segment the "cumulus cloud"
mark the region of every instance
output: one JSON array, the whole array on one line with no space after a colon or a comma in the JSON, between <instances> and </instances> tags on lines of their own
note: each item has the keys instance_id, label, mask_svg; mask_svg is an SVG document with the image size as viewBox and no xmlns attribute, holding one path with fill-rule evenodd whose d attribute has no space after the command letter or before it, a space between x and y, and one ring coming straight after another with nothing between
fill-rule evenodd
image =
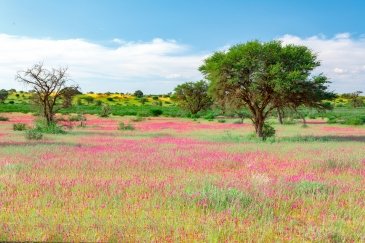
<instances>
[{"instance_id":1,"label":"cumulus cloud","mask_svg":"<svg viewBox=\"0 0 365 243\"><path fill-rule=\"evenodd\" d=\"M352 38L349 33L340 33L331 38L327 38L322 35L318 35L306 38L290 35L285 35L279 38L285 44L295 44L307 46L317 53L318 57L321 62L321 67L318 68L317 72L322 72L330 78L332 83L329 87L339 93L348 92L352 92L358 90L365 91L365 37L356 38Z\"/></svg>"},{"instance_id":2,"label":"cumulus cloud","mask_svg":"<svg viewBox=\"0 0 365 243\"><path fill-rule=\"evenodd\" d=\"M197 69L205 58L204 54L189 54L189 47L178 43L173 40L165 40L157 38L149 42L127 42L118 38L111 40L117 47L108 47L81 39L68 39L64 40L46 39L41 39L3 34L0 34L0 88L23 88L14 79L16 72L29 67L38 62L43 62L46 67L68 66L72 79L79 83L83 91L133 91L140 88L146 93L170 92L178 83L200 79L201 75Z\"/></svg>"}]
</instances>

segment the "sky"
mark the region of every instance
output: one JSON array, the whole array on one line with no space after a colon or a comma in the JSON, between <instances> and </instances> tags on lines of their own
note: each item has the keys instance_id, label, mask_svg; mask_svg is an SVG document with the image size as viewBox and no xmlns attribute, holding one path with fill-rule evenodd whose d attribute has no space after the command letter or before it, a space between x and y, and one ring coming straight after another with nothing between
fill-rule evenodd
<instances>
[{"instance_id":1,"label":"sky","mask_svg":"<svg viewBox=\"0 0 365 243\"><path fill-rule=\"evenodd\" d=\"M110 0L106 1L86 0L0 0L0 88L29 90L14 80L16 73L40 62L49 68L66 66L73 81L79 84L83 92L132 92L140 88L144 93L160 94L173 91L175 86L186 81L194 81L204 78L198 70L204 59L215 51L224 50L235 44L253 40L267 41L280 39L285 44L295 44L306 45L316 53L322 64L314 73L324 72L332 82L329 89L339 93L352 92L358 90L365 91L365 23L364 19L365 1L357 0L313 0L299 1L277 0L174 0Z\"/></svg>"}]
</instances>

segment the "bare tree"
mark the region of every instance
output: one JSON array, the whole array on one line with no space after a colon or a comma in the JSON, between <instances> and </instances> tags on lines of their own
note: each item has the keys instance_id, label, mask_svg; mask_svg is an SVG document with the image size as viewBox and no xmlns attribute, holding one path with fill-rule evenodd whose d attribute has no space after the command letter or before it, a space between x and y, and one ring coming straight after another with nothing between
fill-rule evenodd
<instances>
[{"instance_id":1,"label":"bare tree","mask_svg":"<svg viewBox=\"0 0 365 243\"><path fill-rule=\"evenodd\" d=\"M35 97L37 102L42 108L42 112L48 124L54 122L54 117L56 110L56 101L63 95L62 91L67 87L67 83L69 80L67 73L68 67L61 67L57 69L52 68L51 70L44 68L42 63L39 64L36 64L30 68L24 71L19 71L16 76L16 80L25 84L32 87L35 93Z\"/></svg>"}]
</instances>

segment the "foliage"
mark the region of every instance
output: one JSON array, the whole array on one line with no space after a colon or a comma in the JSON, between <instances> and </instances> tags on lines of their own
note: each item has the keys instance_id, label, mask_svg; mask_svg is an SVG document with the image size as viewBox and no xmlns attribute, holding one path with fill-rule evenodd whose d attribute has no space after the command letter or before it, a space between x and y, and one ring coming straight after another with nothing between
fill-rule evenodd
<instances>
[{"instance_id":1,"label":"foliage","mask_svg":"<svg viewBox=\"0 0 365 243\"><path fill-rule=\"evenodd\" d=\"M118 128L120 130L135 130L135 127L131 124L125 124L124 122L120 122Z\"/></svg>"},{"instance_id":2,"label":"foliage","mask_svg":"<svg viewBox=\"0 0 365 243\"><path fill-rule=\"evenodd\" d=\"M180 107L194 114L198 113L199 111L204 110L210 107L212 103L211 99L208 95L208 83L202 80L197 82L189 82L182 84L178 85L174 90L175 91L174 96Z\"/></svg>"},{"instance_id":3,"label":"foliage","mask_svg":"<svg viewBox=\"0 0 365 243\"><path fill-rule=\"evenodd\" d=\"M8 117L0 116L0 121L8 121L10 119Z\"/></svg>"},{"instance_id":4,"label":"foliage","mask_svg":"<svg viewBox=\"0 0 365 243\"><path fill-rule=\"evenodd\" d=\"M136 96L138 98L142 98L144 94L143 93L141 90L137 90L134 92L134 96Z\"/></svg>"},{"instance_id":5,"label":"foliage","mask_svg":"<svg viewBox=\"0 0 365 243\"><path fill-rule=\"evenodd\" d=\"M207 184L199 193L197 197L195 197L195 201L199 204L210 209L213 209L217 211L222 211L228 209L240 209L248 207L252 203L253 199L250 196L243 192L233 188L220 188L211 184ZM188 193L191 194L192 192L188 189Z\"/></svg>"},{"instance_id":6,"label":"foliage","mask_svg":"<svg viewBox=\"0 0 365 243\"><path fill-rule=\"evenodd\" d=\"M267 123L264 123L262 134L263 136L262 135L263 140L265 140L270 137L273 137L274 136L276 131L275 131L274 127Z\"/></svg>"},{"instance_id":7,"label":"foliage","mask_svg":"<svg viewBox=\"0 0 365 243\"><path fill-rule=\"evenodd\" d=\"M35 128L31 130L35 130L41 132L39 133L57 134L63 134L67 133L55 122L47 123L48 122L44 119L39 119L36 121Z\"/></svg>"},{"instance_id":8,"label":"foliage","mask_svg":"<svg viewBox=\"0 0 365 243\"><path fill-rule=\"evenodd\" d=\"M7 90L3 89L1 89L0 92L0 103L2 103L6 100L9 95L9 92Z\"/></svg>"},{"instance_id":9,"label":"foliage","mask_svg":"<svg viewBox=\"0 0 365 243\"><path fill-rule=\"evenodd\" d=\"M43 135L39 130L35 129L30 129L25 132L25 138L29 140L41 140L43 137Z\"/></svg>"},{"instance_id":10,"label":"foliage","mask_svg":"<svg viewBox=\"0 0 365 243\"><path fill-rule=\"evenodd\" d=\"M72 106L72 101L73 97L81 93L78 86L69 86L64 88L60 91L62 99L63 99L62 107L67 108Z\"/></svg>"},{"instance_id":11,"label":"foliage","mask_svg":"<svg viewBox=\"0 0 365 243\"><path fill-rule=\"evenodd\" d=\"M295 191L298 195L302 196L303 195L308 195L308 194L312 195L316 195L324 193L326 194L331 190L327 186L322 183L313 181L301 181L295 185Z\"/></svg>"},{"instance_id":12,"label":"foliage","mask_svg":"<svg viewBox=\"0 0 365 243\"><path fill-rule=\"evenodd\" d=\"M154 116L159 116L163 114L163 111L160 109L151 109L151 114Z\"/></svg>"},{"instance_id":13,"label":"foliage","mask_svg":"<svg viewBox=\"0 0 365 243\"><path fill-rule=\"evenodd\" d=\"M93 103L95 99L94 98L94 97L88 95L88 96L83 97L84 100L89 104Z\"/></svg>"},{"instance_id":14,"label":"foliage","mask_svg":"<svg viewBox=\"0 0 365 243\"><path fill-rule=\"evenodd\" d=\"M17 123L13 124L13 130L16 131L22 131L27 129L26 124L24 123Z\"/></svg>"},{"instance_id":15,"label":"foliage","mask_svg":"<svg viewBox=\"0 0 365 243\"><path fill-rule=\"evenodd\" d=\"M303 46L288 45L284 46L278 41L274 41L263 43L256 41L251 41L244 44L239 44L232 47L227 51L216 52L210 57L206 59L200 70L210 82L209 91L216 102L222 107L232 107L235 109L241 109L246 106L252 115L251 118L255 126L255 130L258 136L263 138L263 128L265 121L274 109L280 107L289 107L296 109L301 105L319 108L323 107L322 100L328 97L332 97L332 93L326 91L328 81L326 77L322 75L311 78L310 74L312 70L320 65L315 54L312 53L307 47Z\"/></svg>"},{"instance_id":16,"label":"foliage","mask_svg":"<svg viewBox=\"0 0 365 243\"><path fill-rule=\"evenodd\" d=\"M103 104L101 108L101 110L99 114L100 117L109 117L111 113L111 109L109 105L105 104Z\"/></svg>"}]
</instances>

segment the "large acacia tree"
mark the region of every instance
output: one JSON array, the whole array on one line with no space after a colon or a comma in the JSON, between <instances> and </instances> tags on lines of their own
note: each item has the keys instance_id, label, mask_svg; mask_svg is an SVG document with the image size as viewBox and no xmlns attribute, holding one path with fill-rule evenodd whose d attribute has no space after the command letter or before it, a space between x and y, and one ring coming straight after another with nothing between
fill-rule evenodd
<instances>
[{"instance_id":1,"label":"large acacia tree","mask_svg":"<svg viewBox=\"0 0 365 243\"><path fill-rule=\"evenodd\" d=\"M257 41L251 41L246 43L233 46L227 51L215 52L213 55L206 59L200 70L210 82L210 93L215 100L221 103L227 103L234 104L237 109L247 107L251 114L251 119L255 127L256 134L260 137L263 137L263 127L267 118L274 109L286 107L292 108L296 108L303 104L312 107L322 107L322 101L324 98L331 97L333 93L327 92L327 79L324 75L311 76L311 72L320 65L315 54L311 50L304 46L290 45L284 45L278 41L273 41L264 43Z\"/></svg>"},{"instance_id":2,"label":"large acacia tree","mask_svg":"<svg viewBox=\"0 0 365 243\"><path fill-rule=\"evenodd\" d=\"M67 84L69 80L67 73L67 68L60 67L62 68L47 70L49 69L44 68L43 64L36 64L27 70L23 71L19 71L15 79L33 88L34 93L34 97L37 104L41 106L43 115L46 120L48 125L54 121L54 117L56 110L56 102L64 93L63 91L68 87Z\"/></svg>"}]
</instances>

